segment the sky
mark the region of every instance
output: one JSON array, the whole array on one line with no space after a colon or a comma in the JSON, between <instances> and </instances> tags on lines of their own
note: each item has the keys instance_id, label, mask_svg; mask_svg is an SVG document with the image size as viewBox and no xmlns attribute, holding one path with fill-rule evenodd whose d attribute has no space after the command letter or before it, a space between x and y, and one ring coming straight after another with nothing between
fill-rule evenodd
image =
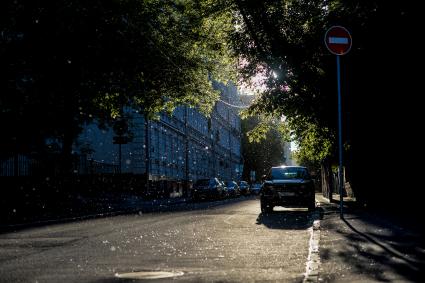
<instances>
[{"instance_id":1,"label":"sky","mask_svg":"<svg viewBox=\"0 0 425 283\"><path fill-rule=\"evenodd\" d=\"M296 142L291 142L291 152L293 152L297 150L298 150L298 146Z\"/></svg>"}]
</instances>

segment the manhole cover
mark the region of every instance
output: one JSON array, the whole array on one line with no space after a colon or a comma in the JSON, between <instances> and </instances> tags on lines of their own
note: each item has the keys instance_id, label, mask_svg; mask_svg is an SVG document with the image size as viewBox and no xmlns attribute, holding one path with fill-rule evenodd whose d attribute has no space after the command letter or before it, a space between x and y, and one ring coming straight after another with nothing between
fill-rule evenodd
<instances>
[{"instance_id":1,"label":"manhole cover","mask_svg":"<svg viewBox=\"0 0 425 283\"><path fill-rule=\"evenodd\" d=\"M160 271L139 271L141 272L120 273L116 273L115 276L119 278L128 279L141 279L139 280L148 279L158 279L175 277L184 275L184 272L176 271L172 272Z\"/></svg>"}]
</instances>

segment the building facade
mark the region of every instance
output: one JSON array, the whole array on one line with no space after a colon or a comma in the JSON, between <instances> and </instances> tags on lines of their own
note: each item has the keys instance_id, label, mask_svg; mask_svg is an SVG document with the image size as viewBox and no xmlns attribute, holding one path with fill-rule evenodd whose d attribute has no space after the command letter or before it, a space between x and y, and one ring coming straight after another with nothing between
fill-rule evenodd
<instances>
[{"instance_id":1,"label":"building facade","mask_svg":"<svg viewBox=\"0 0 425 283\"><path fill-rule=\"evenodd\" d=\"M94 124L87 125L80 137L75 150L79 153L86 153L88 159L97 164L97 168L110 168L105 171L120 167L121 173L144 174L148 173L151 186L155 188L159 183L163 186L177 186L180 192L186 181L192 183L199 179L217 177L223 180L240 180L242 174L241 153L241 125L237 109L230 106L238 101L238 93L236 87L232 84L226 85L215 83L214 87L221 91L221 98L216 104L210 117L204 116L196 109L185 106L180 106L175 109L172 115L161 113L158 120L148 120L141 114L133 110L126 111L129 118L129 129L132 134L131 141L122 145L114 144L114 131L110 129L100 129Z\"/></svg>"}]
</instances>

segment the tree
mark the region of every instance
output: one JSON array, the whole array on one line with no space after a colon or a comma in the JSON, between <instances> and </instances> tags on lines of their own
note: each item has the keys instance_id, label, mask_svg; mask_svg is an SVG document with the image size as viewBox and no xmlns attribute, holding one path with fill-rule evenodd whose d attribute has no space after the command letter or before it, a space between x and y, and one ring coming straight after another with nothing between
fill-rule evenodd
<instances>
[{"instance_id":1,"label":"tree","mask_svg":"<svg viewBox=\"0 0 425 283\"><path fill-rule=\"evenodd\" d=\"M279 130L282 126L281 123L276 120L269 120L256 116L252 116L243 118L241 125L242 137L242 150L244 162L244 166L243 179L250 180L250 171L256 171L256 180L259 181L262 175L267 174L270 168L274 166L282 165L284 161L284 147L285 135Z\"/></svg>"},{"instance_id":2,"label":"tree","mask_svg":"<svg viewBox=\"0 0 425 283\"><path fill-rule=\"evenodd\" d=\"M413 144L420 140L417 134L419 108L415 94L421 87L419 74L413 70L414 65L422 65L423 55L411 52L411 46L397 36L402 34L404 38L414 38L419 32L420 8L412 2L364 1L273 0L267 1L234 0L234 6L238 27L232 37L235 49L243 60L241 66L243 77L247 81L259 72L267 75L266 88L261 98L250 110L253 115L265 113L279 117L285 116L292 131L292 136L298 141L303 159L335 161L337 117L335 59L325 48L323 42L324 33L330 26L338 24L347 27L353 35L353 47L349 54L342 58L344 119L343 128L344 153L348 176L357 195L363 199L381 205L389 202L382 202L382 195L400 197L398 190L402 182L383 181L379 176L386 176L393 163L399 161L390 157L397 151L393 149L396 129L406 128ZM364 175L365 162L379 165L373 174ZM413 157L415 151L423 147L411 147Z\"/></svg>"},{"instance_id":3,"label":"tree","mask_svg":"<svg viewBox=\"0 0 425 283\"><path fill-rule=\"evenodd\" d=\"M233 28L228 10L217 11L211 1L114 0L96 1L66 0L53 1L7 0L1 3L0 26L0 51L2 75L0 79L1 104L2 151L6 153L29 152L43 152L46 148L46 140L57 141L64 156L69 156L74 141L85 122L96 120L105 125L121 115L123 107L131 107L142 111L151 117L159 111L171 111L176 105L185 104L197 107L208 114L219 95L211 85L211 80L226 81L232 78L234 65L232 51L225 38Z\"/></svg>"},{"instance_id":4,"label":"tree","mask_svg":"<svg viewBox=\"0 0 425 283\"><path fill-rule=\"evenodd\" d=\"M316 128L315 136L328 140L334 136L335 125L333 118L335 111L333 105L334 99L331 94L330 76L325 70L330 64L329 60L322 60L325 53L324 46L317 44L323 42L323 34L326 24L326 3L322 1L249 1L239 0L236 1L241 23L233 38L236 49L247 62L241 70L246 79L252 77L259 71L266 75L266 89L262 94L261 99L249 110L253 114L266 113L279 117L283 115L287 118L287 123L292 130L292 137L297 140L302 151L305 144L310 149L305 153L309 152L311 157L330 154L330 149L306 144L312 140L310 131ZM316 129L326 129L321 132Z\"/></svg>"}]
</instances>

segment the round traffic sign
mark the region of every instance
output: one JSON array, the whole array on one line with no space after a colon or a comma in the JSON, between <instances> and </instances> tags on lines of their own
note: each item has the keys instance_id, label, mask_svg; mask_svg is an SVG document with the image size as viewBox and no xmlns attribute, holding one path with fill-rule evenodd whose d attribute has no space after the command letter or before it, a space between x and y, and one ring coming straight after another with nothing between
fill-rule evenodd
<instances>
[{"instance_id":1,"label":"round traffic sign","mask_svg":"<svg viewBox=\"0 0 425 283\"><path fill-rule=\"evenodd\" d=\"M332 54L339 55L343 55L347 54L350 50L352 45L352 39L350 34L348 30L345 28L341 26L332 26L332 27L328 29L325 35L325 44L328 49Z\"/></svg>"}]
</instances>

